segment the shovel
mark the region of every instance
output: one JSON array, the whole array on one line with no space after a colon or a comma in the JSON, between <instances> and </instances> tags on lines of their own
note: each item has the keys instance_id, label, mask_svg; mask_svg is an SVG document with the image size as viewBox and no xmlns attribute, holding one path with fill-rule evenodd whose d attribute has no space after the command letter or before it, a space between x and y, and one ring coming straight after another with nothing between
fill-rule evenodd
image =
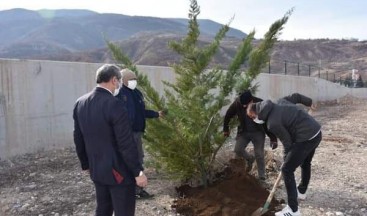
<instances>
[{"instance_id":1,"label":"shovel","mask_svg":"<svg viewBox=\"0 0 367 216\"><path fill-rule=\"evenodd\" d=\"M258 209L251 214L251 216L260 216L264 214L269 210L269 206L275 193L277 187L279 183L282 176L282 173L281 170L278 176L270 193L263 207L258 208Z\"/></svg>"}]
</instances>

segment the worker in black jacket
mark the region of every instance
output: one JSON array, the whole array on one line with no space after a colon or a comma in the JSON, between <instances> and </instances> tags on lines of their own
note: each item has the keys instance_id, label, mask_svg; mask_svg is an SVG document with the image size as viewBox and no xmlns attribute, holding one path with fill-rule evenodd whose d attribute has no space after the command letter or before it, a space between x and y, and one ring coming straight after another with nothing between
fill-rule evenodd
<instances>
[{"instance_id":1,"label":"worker in black jacket","mask_svg":"<svg viewBox=\"0 0 367 216\"><path fill-rule=\"evenodd\" d=\"M280 105L289 104L301 104L305 106L310 108L309 111L313 111L316 110L317 106L316 103L314 103L312 99L304 95L297 93L293 93L293 94L286 96L282 98L278 99L276 103Z\"/></svg>"},{"instance_id":2,"label":"worker in black jacket","mask_svg":"<svg viewBox=\"0 0 367 216\"><path fill-rule=\"evenodd\" d=\"M268 131L265 125L261 125L257 124L250 118L246 114L246 109L248 105L252 103L261 102L262 99L253 96L249 90L246 90L238 97L235 100L230 106L227 111L224 118L223 129L224 136L228 137L230 133L229 128L229 122L236 114L240 124L237 129L237 133L236 142L234 150L236 157L247 159L248 169L251 169L254 157L249 154L246 150L247 145L251 142L253 142L256 161L258 169L258 173L259 179L263 180L266 178L265 169L264 153L265 133L270 139L270 145L273 149L277 148L277 139L275 135ZM301 94L297 93L293 93L278 100L278 103L283 104L287 103L296 104L302 104L315 110L315 105L312 100L312 99Z\"/></svg>"},{"instance_id":3,"label":"worker in black jacket","mask_svg":"<svg viewBox=\"0 0 367 216\"><path fill-rule=\"evenodd\" d=\"M89 170L90 176L95 185L97 205L96 210L96 215L105 216L112 216L113 212L115 216L133 216L135 212L135 185L142 187L147 186L147 179L143 172L143 167L139 160L137 147L133 139L130 122L129 121L127 111L123 109L123 102L114 97L115 90L117 92L121 84L121 77L120 70L117 66L106 64L99 68L96 73L96 77L97 87L87 94L79 98L76 102L73 113L74 125L74 140L78 156L83 170Z\"/></svg>"},{"instance_id":4,"label":"worker in black jacket","mask_svg":"<svg viewBox=\"0 0 367 216\"><path fill-rule=\"evenodd\" d=\"M246 114L246 108L248 104L262 101L262 99L253 96L249 90L243 92L240 96L236 98L234 102L230 105L225 115L223 125L223 130L224 136L228 137L230 133L229 128L229 122L236 114L240 123L237 129L236 143L234 150L236 157L243 158L247 160L248 168L246 169L250 170L255 159L257 164L258 170L258 178L264 181L266 177L265 168L264 153L265 133L269 136L271 143L273 149L277 147L277 140L275 136L267 131L266 127L262 125L257 124L250 118ZM246 148L250 141L254 146L255 158L246 151Z\"/></svg>"},{"instance_id":5,"label":"worker in black jacket","mask_svg":"<svg viewBox=\"0 0 367 216\"><path fill-rule=\"evenodd\" d=\"M282 143L284 147L284 163L282 167L282 172L287 193L288 199L288 205L281 211L274 214L277 216L297 216L301 215L298 207L298 203L297 199L306 199L306 191L309 184L311 173L311 162L314 155L315 151L322 139L321 126L314 118L298 107L290 103L276 104L269 100L261 102L251 104L247 109L247 115L257 123L266 125L269 131L273 133ZM296 185L294 171L299 166L301 166L301 181L297 188Z\"/></svg>"}]
</instances>

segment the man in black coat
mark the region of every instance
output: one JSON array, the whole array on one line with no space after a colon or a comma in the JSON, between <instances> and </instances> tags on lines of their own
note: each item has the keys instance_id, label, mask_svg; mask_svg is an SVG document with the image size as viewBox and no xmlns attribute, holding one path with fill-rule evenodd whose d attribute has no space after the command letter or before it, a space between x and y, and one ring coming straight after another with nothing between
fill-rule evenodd
<instances>
[{"instance_id":1,"label":"man in black coat","mask_svg":"<svg viewBox=\"0 0 367 216\"><path fill-rule=\"evenodd\" d=\"M97 87L89 93L79 98L76 102L73 113L74 125L74 142L76 147L76 151L83 170L89 170L90 176L95 185L97 205L96 210L96 215L105 216L109 216L113 214L116 216L133 216L135 213L135 184L142 187L147 186L147 179L143 172L143 168L138 158L138 153L136 145L133 139L131 128L126 110L122 109L123 105L121 101L114 97L114 93L121 87L121 77L120 70L117 66L106 64L99 68L96 73L96 77Z\"/></svg>"},{"instance_id":2,"label":"man in black coat","mask_svg":"<svg viewBox=\"0 0 367 216\"><path fill-rule=\"evenodd\" d=\"M273 149L277 148L277 139L275 135L269 131L267 129L266 125L257 124L250 118L246 114L246 109L248 105L252 103L260 102L263 100L254 96L253 96L249 90L246 90L237 97L235 101L231 104L226 113L224 119L223 128L224 136L229 136L229 122L236 114L240 124L237 129L236 143L234 150L236 157L242 157L247 160L249 166L248 169L251 169L252 163L254 161L253 156L249 154L246 150L246 148L251 141L254 146L255 157L257 165L258 171L258 175L260 180L264 180L266 176L265 172L264 149L265 137L265 133L270 139L270 145ZM315 110L315 106L311 98L310 98L298 93L294 93L278 100L277 104L301 104Z\"/></svg>"},{"instance_id":3,"label":"man in black coat","mask_svg":"<svg viewBox=\"0 0 367 216\"><path fill-rule=\"evenodd\" d=\"M311 175L311 164L315 151L322 139L321 126L314 118L298 107L290 103L277 104L273 103L269 100L252 104L247 109L247 115L260 124L266 123L268 130L278 137L281 141L284 147L284 162L282 168L283 176L288 198L288 205L281 211L274 214L277 216L300 216L301 214L299 210L297 198L302 200L306 198L306 193L309 183ZM301 166L301 181L297 188L296 185L294 171L299 166Z\"/></svg>"},{"instance_id":4,"label":"man in black coat","mask_svg":"<svg viewBox=\"0 0 367 216\"><path fill-rule=\"evenodd\" d=\"M142 139L143 135L145 131L146 123L146 119L158 118L163 116L163 112L146 109L143 95L141 91L136 88L137 84L137 78L134 72L128 69L121 70L122 80L122 86L116 96L116 98L120 99L123 103L123 108L127 110L132 129L133 137L138 149L138 154L139 160L143 165L144 159L144 151ZM155 195L149 193L141 187L137 186L136 189L136 199L146 199L151 198Z\"/></svg>"},{"instance_id":5,"label":"man in black coat","mask_svg":"<svg viewBox=\"0 0 367 216\"><path fill-rule=\"evenodd\" d=\"M253 96L249 90L246 90L231 104L226 112L224 119L223 126L223 130L224 136L229 136L229 122L236 114L240 123L237 129L236 143L234 149L237 158L243 158L247 160L248 170L250 170L252 166L253 161L256 159L257 166L258 170L258 175L260 180L265 180L266 176L265 169L264 153L265 133L269 136L271 142L272 148L277 148L277 138L273 134L269 133L263 125L256 124L253 120L246 115L246 108L248 104L262 101L262 99ZM246 147L252 141L254 148L255 158L246 151Z\"/></svg>"}]
</instances>

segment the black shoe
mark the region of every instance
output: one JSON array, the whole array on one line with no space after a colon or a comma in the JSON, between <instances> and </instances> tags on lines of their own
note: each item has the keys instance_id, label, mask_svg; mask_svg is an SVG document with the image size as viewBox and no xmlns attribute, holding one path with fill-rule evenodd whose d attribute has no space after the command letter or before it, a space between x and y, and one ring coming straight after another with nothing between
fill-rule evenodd
<instances>
[{"instance_id":1,"label":"black shoe","mask_svg":"<svg viewBox=\"0 0 367 216\"><path fill-rule=\"evenodd\" d=\"M142 189L143 190L139 190L141 191L135 195L136 199L149 199L154 197L154 195L152 194L150 194L146 191Z\"/></svg>"}]
</instances>

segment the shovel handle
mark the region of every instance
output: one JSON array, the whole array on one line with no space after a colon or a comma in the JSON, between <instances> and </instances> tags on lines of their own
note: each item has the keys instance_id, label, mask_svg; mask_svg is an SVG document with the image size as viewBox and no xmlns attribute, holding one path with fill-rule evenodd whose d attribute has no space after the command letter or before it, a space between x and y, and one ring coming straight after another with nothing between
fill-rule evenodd
<instances>
[{"instance_id":1,"label":"shovel handle","mask_svg":"<svg viewBox=\"0 0 367 216\"><path fill-rule=\"evenodd\" d=\"M270 193L264 205L263 209L268 209L268 208L273 197L275 193L277 187L279 183L281 178L282 178L282 172L280 171L278 176Z\"/></svg>"}]
</instances>

